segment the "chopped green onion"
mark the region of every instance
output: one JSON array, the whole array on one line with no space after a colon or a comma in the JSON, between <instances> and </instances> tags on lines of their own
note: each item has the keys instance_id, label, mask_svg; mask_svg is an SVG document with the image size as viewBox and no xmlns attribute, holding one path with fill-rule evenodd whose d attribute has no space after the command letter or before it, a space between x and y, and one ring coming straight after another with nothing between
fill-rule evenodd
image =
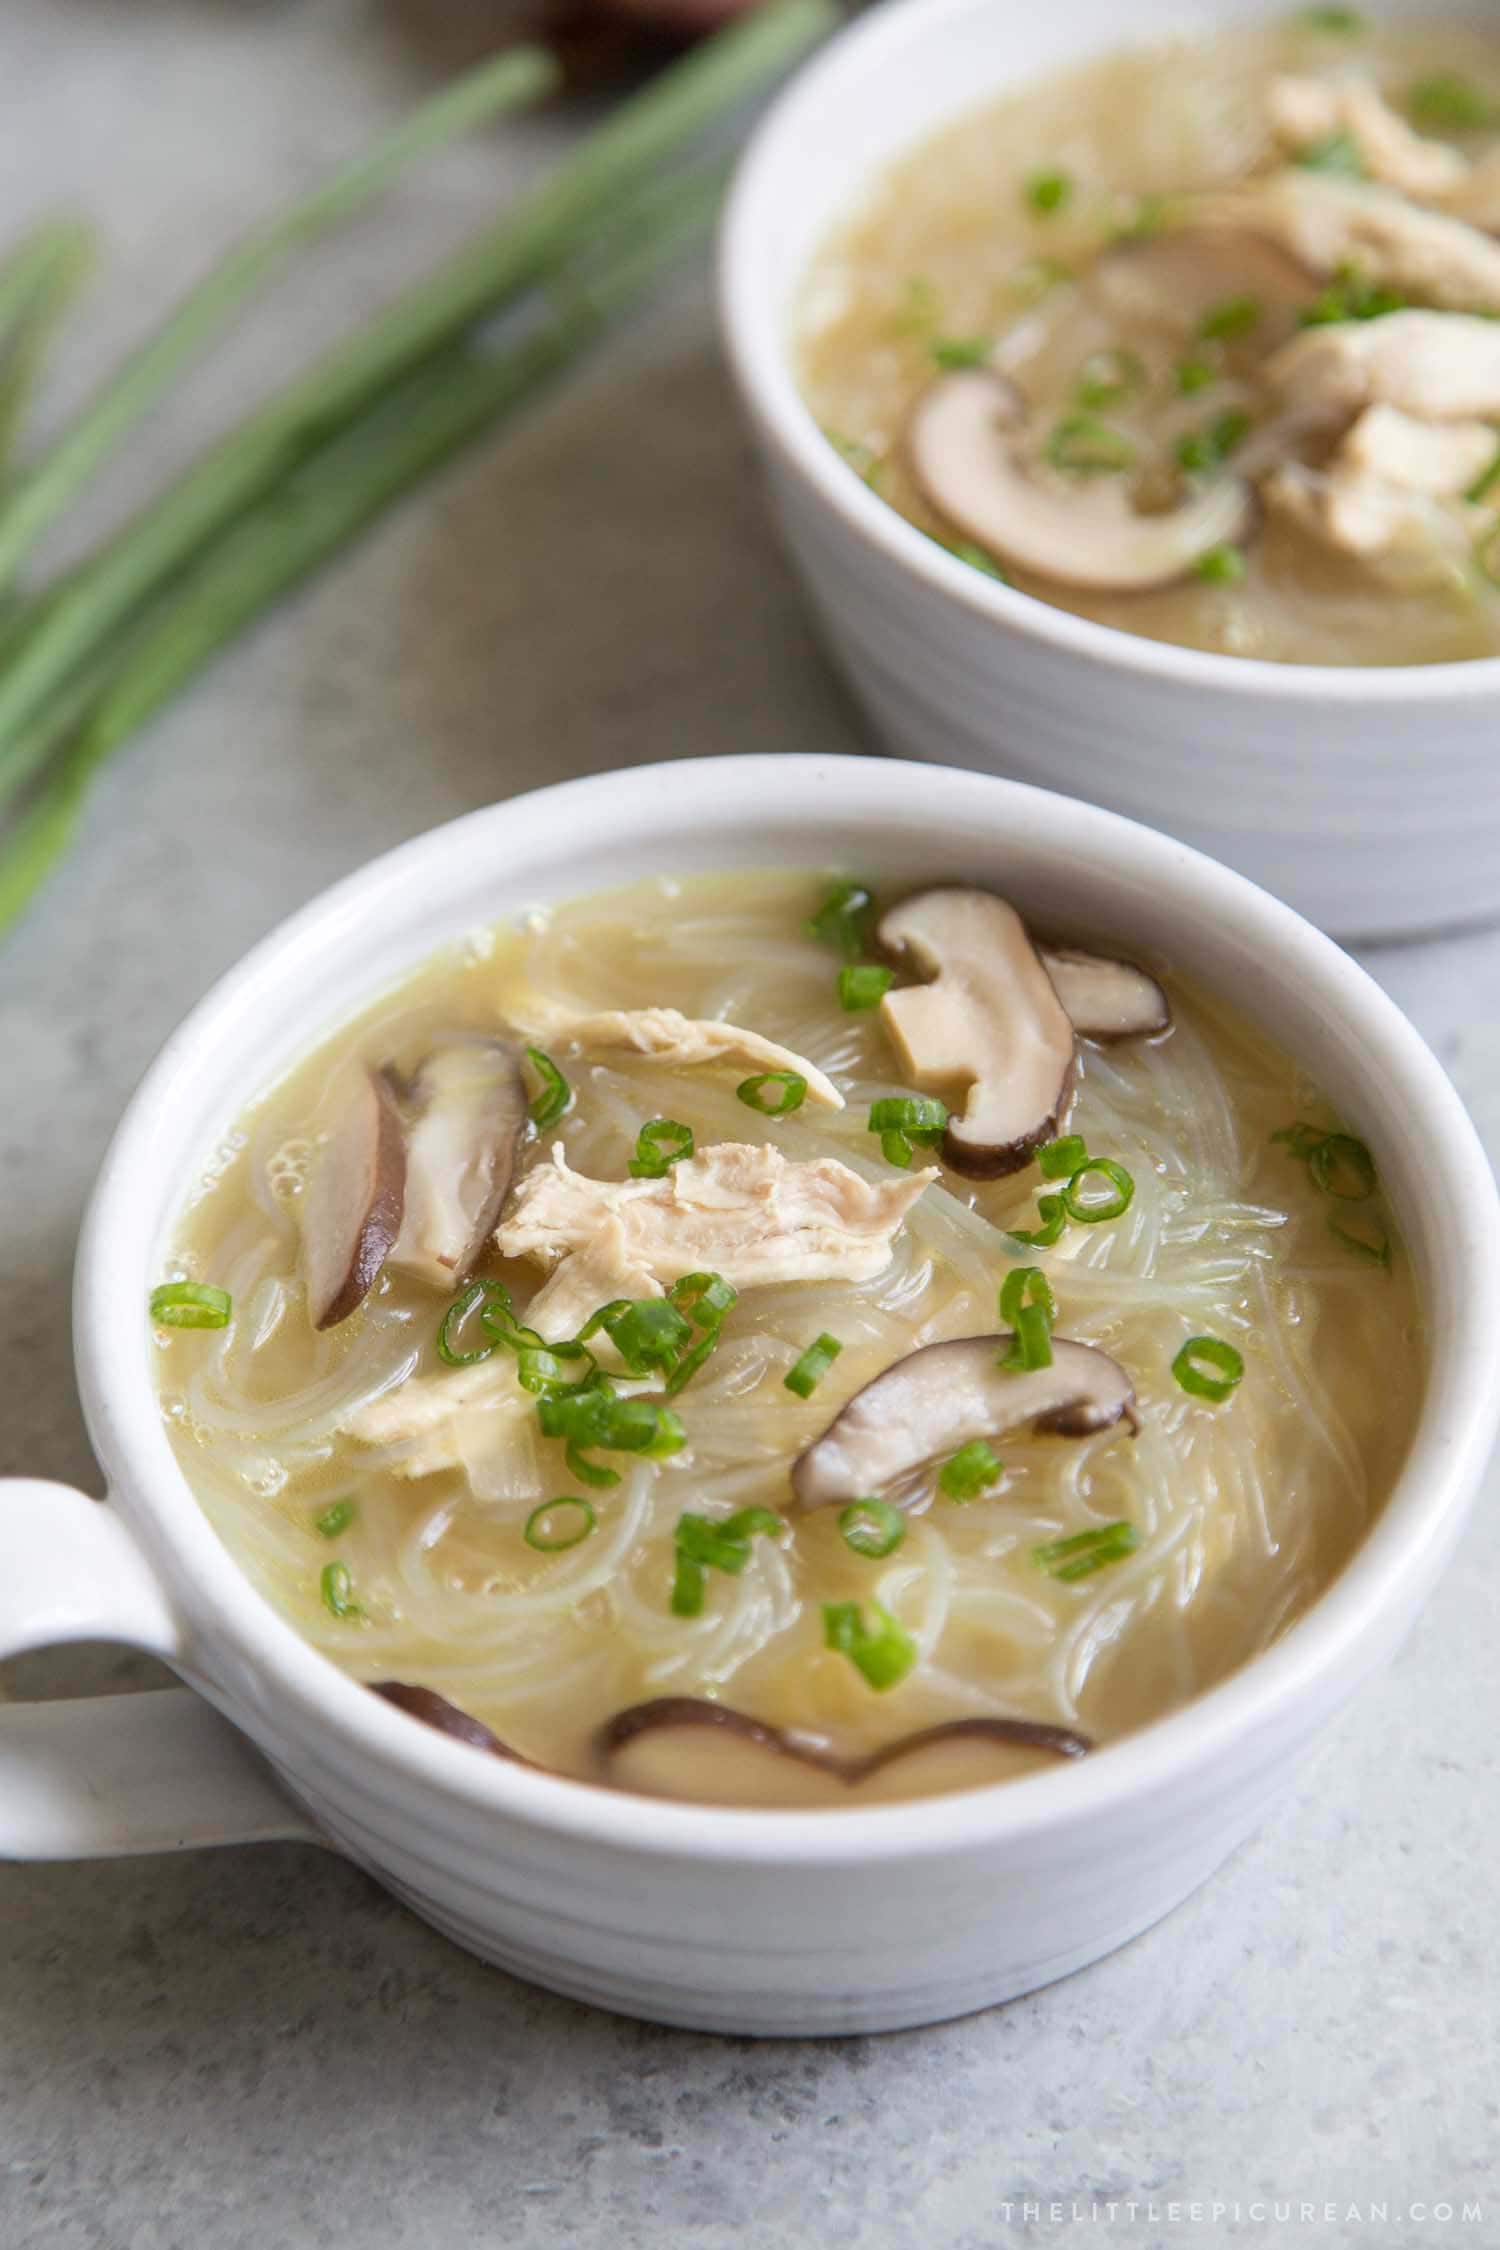
<instances>
[{"instance_id":1,"label":"chopped green onion","mask_svg":"<svg viewBox=\"0 0 1500 2250\"><path fill-rule=\"evenodd\" d=\"M1130 469L1136 458L1136 448L1130 438L1093 416L1073 413L1057 423L1050 435L1045 450L1047 460L1054 467L1078 475L1117 473Z\"/></svg>"},{"instance_id":2,"label":"chopped green onion","mask_svg":"<svg viewBox=\"0 0 1500 2250\"><path fill-rule=\"evenodd\" d=\"M1410 300L1394 290L1368 283L1353 266L1340 267L1329 286L1298 313L1299 326L1307 327L1377 319L1406 308Z\"/></svg>"},{"instance_id":3,"label":"chopped green onion","mask_svg":"<svg viewBox=\"0 0 1500 2250\"><path fill-rule=\"evenodd\" d=\"M1307 30L1328 36L1347 37L1359 35L1365 30L1364 18L1357 9L1343 5L1315 5L1304 8L1296 19Z\"/></svg>"},{"instance_id":4,"label":"chopped green onion","mask_svg":"<svg viewBox=\"0 0 1500 2250\"><path fill-rule=\"evenodd\" d=\"M550 1553L567 1551L587 1538L596 1527L597 1519L594 1507L588 1500L575 1496L562 1496L541 1504L528 1515L523 1530L524 1542L539 1552Z\"/></svg>"},{"instance_id":5,"label":"chopped green onion","mask_svg":"<svg viewBox=\"0 0 1500 2250\"><path fill-rule=\"evenodd\" d=\"M1038 1215L1044 1224L1036 1230L1015 1229L1007 1230L1012 1241L1028 1247L1051 1248L1061 1238L1066 1222L1067 1214L1062 1193L1042 1195L1038 1201Z\"/></svg>"},{"instance_id":6,"label":"chopped green onion","mask_svg":"<svg viewBox=\"0 0 1500 2250\"><path fill-rule=\"evenodd\" d=\"M935 283L928 276L913 276L907 278L903 286L903 302L895 323L899 331L908 334L919 334L933 327L941 312L941 299Z\"/></svg>"},{"instance_id":7,"label":"chopped green onion","mask_svg":"<svg viewBox=\"0 0 1500 2250\"><path fill-rule=\"evenodd\" d=\"M1138 198L1129 218L1117 228L1116 239L1137 241L1150 239L1159 233L1166 222L1169 210L1169 198L1159 193L1148 193Z\"/></svg>"},{"instance_id":8,"label":"chopped green onion","mask_svg":"<svg viewBox=\"0 0 1500 2250\"><path fill-rule=\"evenodd\" d=\"M934 1145L941 1140L947 1124L947 1111L942 1103L931 1097L888 1097L876 1101L870 1108L866 1129L879 1134L882 1153L887 1161L900 1168L910 1168L914 1151L913 1144Z\"/></svg>"},{"instance_id":9,"label":"chopped green onion","mask_svg":"<svg viewBox=\"0 0 1500 2250\"><path fill-rule=\"evenodd\" d=\"M1195 474L1206 473L1220 466L1239 445L1252 427L1251 418L1240 409L1228 409L1202 430L1182 434L1175 443L1174 451L1177 462L1185 471Z\"/></svg>"},{"instance_id":10,"label":"chopped green onion","mask_svg":"<svg viewBox=\"0 0 1500 2250\"><path fill-rule=\"evenodd\" d=\"M1327 1223L1331 1234L1345 1246L1361 1258L1389 1271L1392 1263L1391 1239L1383 1231L1374 1239L1356 1234L1330 1215Z\"/></svg>"},{"instance_id":11,"label":"chopped green onion","mask_svg":"<svg viewBox=\"0 0 1500 2250\"><path fill-rule=\"evenodd\" d=\"M784 1378L784 1386L803 1399L810 1397L843 1349L840 1340L825 1332L802 1354Z\"/></svg>"},{"instance_id":12,"label":"chopped green onion","mask_svg":"<svg viewBox=\"0 0 1500 2250\"><path fill-rule=\"evenodd\" d=\"M1290 1153L1297 1161L1307 1161L1315 1150L1328 1136L1327 1131L1298 1120L1288 1127L1279 1129L1270 1135L1272 1145L1285 1145Z\"/></svg>"},{"instance_id":13,"label":"chopped green onion","mask_svg":"<svg viewBox=\"0 0 1500 2250\"><path fill-rule=\"evenodd\" d=\"M850 466L872 489L876 487L880 468L878 457L867 445L826 429L824 435Z\"/></svg>"},{"instance_id":14,"label":"chopped green onion","mask_svg":"<svg viewBox=\"0 0 1500 2250\"><path fill-rule=\"evenodd\" d=\"M635 1155L627 1168L633 1178L657 1179L666 1177L672 1165L692 1157L694 1150L694 1134L687 1125L669 1118L655 1118L642 1127L637 1140Z\"/></svg>"},{"instance_id":15,"label":"chopped green onion","mask_svg":"<svg viewBox=\"0 0 1500 2250\"><path fill-rule=\"evenodd\" d=\"M868 1605L873 1624L867 1625L861 1604L855 1602L825 1603L822 1608L826 1647L848 1656L873 1690L884 1692L897 1684L912 1670L918 1655L916 1643L889 1610L876 1601Z\"/></svg>"},{"instance_id":16,"label":"chopped green onion","mask_svg":"<svg viewBox=\"0 0 1500 2250\"><path fill-rule=\"evenodd\" d=\"M1226 1400L1243 1378L1244 1359L1237 1349L1225 1341L1209 1336L1189 1338L1172 1361L1172 1373L1181 1387L1192 1395L1216 1402Z\"/></svg>"},{"instance_id":17,"label":"chopped green onion","mask_svg":"<svg viewBox=\"0 0 1500 2250\"><path fill-rule=\"evenodd\" d=\"M1469 504L1478 505L1488 499L1500 480L1500 448L1484 471L1466 491L1464 497Z\"/></svg>"},{"instance_id":18,"label":"chopped green onion","mask_svg":"<svg viewBox=\"0 0 1500 2250\"><path fill-rule=\"evenodd\" d=\"M1339 130L1301 148L1293 159L1297 167L1305 170L1347 178L1365 178L1367 173L1361 146L1352 134Z\"/></svg>"},{"instance_id":19,"label":"chopped green onion","mask_svg":"<svg viewBox=\"0 0 1500 2250\"><path fill-rule=\"evenodd\" d=\"M742 1509L718 1523L690 1512L680 1516L675 1533L676 1566L670 1606L674 1615L688 1616L700 1615L704 1602L706 1569L713 1568L729 1575L741 1575L749 1561L754 1536L778 1536L785 1526L782 1518L768 1509L753 1506Z\"/></svg>"},{"instance_id":20,"label":"chopped green onion","mask_svg":"<svg viewBox=\"0 0 1500 2250\"><path fill-rule=\"evenodd\" d=\"M1008 1327L1013 1326L1021 1310L1028 1304L1040 1307L1050 1325L1055 1322L1057 1311L1056 1298L1049 1281L1041 1269L1033 1266L1015 1268L1006 1278L999 1292L998 1305L1000 1320Z\"/></svg>"},{"instance_id":21,"label":"chopped green onion","mask_svg":"<svg viewBox=\"0 0 1500 2250\"><path fill-rule=\"evenodd\" d=\"M1209 548L1198 559L1194 566L1195 575L1204 583L1216 585L1228 585L1240 583L1245 577L1247 565L1243 550L1234 545L1225 543Z\"/></svg>"},{"instance_id":22,"label":"chopped green onion","mask_svg":"<svg viewBox=\"0 0 1500 2250\"><path fill-rule=\"evenodd\" d=\"M806 925L808 934L833 948L847 961L856 961L867 949L869 935L875 912L875 899L869 887L854 881L844 881L834 886L817 912Z\"/></svg>"},{"instance_id":23,"label":"chopped green onion","mask_svg":"<svg viewBox=\"0 0 1500 2250\"><path fill-rule=\"evenodd\" d=\"M149 1317L156 1325L179 1328L220 1329L229 1325L232 1313L232 1299L228 1292L213 1285L183 1281L159 1286L152 1291L149 1302Z\"/></svg>"},{"instance_id":24,"label":"chopped green onion","mask_svg":"<svg viewBox=\"0 0 1500 2250\"><path fill-rule=\"evenodd\" d=\"M1102 349L1091 354L1080 371L1074 393L1078 406L1088 410L1098 410L1114 406L1145 388L1147 377L1145 366L1136 353L1119 347Z\"/></svg>"},{"instance_id":25,"label":"chopped green onion","mask_svg":"<svg viewBox=\"0 0 1500 2250\"><path fill-rule=\"evenodd\" d=\"M1492 127L1496 123L1498 105L1470 79L1457 71L1441 71L1418 80L1407 91L1406 104L1409 113L1420 125L1453 131L1477 131Z\"/></svg>"},{"instance_id":26,"label":"chopped green onion","mask_svg":"<svg viewBox=\"0 0 1500 2250\"><path fill-rule=\"evenodd\" d=\"M929 348L933 362L942 371L961 371L979 368L987 365L994 348L993 337L977 336L968 338L942 337L934 339Z\"/></svg>"},{"instance_id":27,"label":"chopped green onion","mask_svg":"<svg viewBox=\"0 0 1500 2250\"><path fill-rule=\"evenodd\" d=\"M653 1459L666 1458L680 1450L687 1437L683 1426L675 1411L645 1397L619 1398L600 1385L539 1398L537 1412L542 1435L566 1440L568 1465L575 1476L595 1487L618 1482L618 1473L588 1460L586 1449L627 1452Z\"/></svg>"},{"instance_id":28,"label":"chopped green onion","mask_svg":"<svg viewBox=\"0 0 1500 2250\"><path fill-rule=\"evenodd\" d=\"M440 1324L436 1341L438 1356L445 1365L456 1368L476 1364L490 1357L497 1348L499 1339L492 1334L483 1347L463 1352L456 1347L454 1340L456 1334L476 1306L486 1306L493 1295L506 1296L499 1284L481 1279L469 1283L447 1308Z\"/></svg>"},{"instance_id":29,"label":"chopped green onion","mask_svg":"<svg viewBox=\"0 0 1500 2250\"><path fill-rule=\"evenodd\" d=\"M1316 1186L1325 1194L1342 1201L1364 1201L1376 1192L1378 1177L1373 1157L1367 1145L1357 1137L1343 1133L1330 1133L1311 1151L1308 1160L1310 1174Z\"/></svg>"},{"instance_id":30,"label":"chopped green onion","mask_svg":"<svg viewBox=\"0 0 1500 2250\"><path fill-rule=\"evenodd\" d=\"M894 972L886 967L874 964L856 964L843 967L838 974L837 987L839 1002L846 1012L862 1012L876 1007L894 982Z\"/></svg>"},{"instance_id":31,"label":"chopped green onion","mask_svg":"<svg viewBox=\"0 0 1500 2250\"><path fill-rule=\"evenodd\" d=\"M868 1497L853 1501L839 1512L838 1526L846 1543L853 1552L869 1559L883 1559L900 1546L905 1536L905 1522L899 1511L879 1497Z\"/></svg>"},{"instance_id":32,"label":"chopped green onion","mask_svg":"<svg viewBox=\"0 0 1500 2250\"><path fill-rule=\"evenodd\" d=\"M654 1369L669 1370L675 1366L693 1334L693 1323L667 1299L652 1299L627 1303L623 1310L605 1319L603 1326L633 1378L640 1378Z\"/></svg>"},{"instance_id":33,"label":"chopped green onion","mask_svg":"<svg viewBox=\"0 0 1500 2250\"><path fill-rule=\"evenodd\" d=\"M529 1107L529 1118L538 1131L545 1131L560 1120L570 1107L573 1097L571 1087L554 1061L544 1051L530 1045L526 1050L526 1057L541 1082L541 1090Z\"/></svg>"},{"instance_id":34,"label":"chopped green onion","mask_svg":"<svg viewBox=\"0 0 1500 2250\"><path fill-rule=\"evenodd\" d=\"M1074 278L1072 268L1064 261L1048 257L1034 257L1024 261L1009 275L1009 287L1021 299L1033 302L1048 294L1054 288L1069 282Z\"/></svg>"},{"instance_id":35,"label":"chopped green onion","mask_svg":"<svg viewBox=\"0 0 1500 2250\"><path fill-rule=\"evenodd\" d=\"M710 1271L698 1271L683 1277L669 1291L670 1300L676 1309L691 1318L697 1326L717 1328L737 1301L738 1293L721 1275Z\"/></svg>"},{"instance_id":36,"label":"chopped green onion","mask_svg":"<svg viewBox=\"0 0 1500 2250\"><path fill-rule=\"evenodd\" d=\"M929 533L929 537L948 554L1001 584L1009 584L1006 572L989 552L971 541L960 539L948 539Z\"/></svg>"},{"instance_id":37,"label":"chopped green onion","mask_svg":"<svg viewBox=\"0 0 1500 2250\"><path fill-rule=\"evenodd\" d=\"M1093 1157L1081 1166L1059 1195L1065 1216L1085 1225L1117 1220L1128 1208L1135 1192L1133 1178L1122 1166L1108 1158ZM1111 1195L1095 1201L1082 1200L1079 1192L1081 1183L1093 1174L1108 1182L1113 1191Z\"/></svg>"},{"instance_id":38,"label":"chopped green onion","mask_svg":"<svg viewBox=\"0 0 1500 2250\"><path fill-rule=\"evenodd\" d=\"M325 1607L334 1618L344 1619L358 1616L362 1614L353 1596L352 1578L348 1568L342 1561L333 1561L325 1566L320 1577L321 1598Z\"/></svg>"},{"instance_id":39,"label":"chopped green onion","mask_svg":"<svg viewBox=\"0 0 1500 2250\"><path fill-rule=\"evenodd\" d=\"M1038 1153L1038 1165L1043 1177L1049 1179L1066 1178L1071 1179L1088 1159L1087 1145L1082 1135L1070 1134L1042 1146Z\"/></svg>"},{"instance_id":40,"label":"chopped green onion","mask_svg":"<svg viewBox=\"0 0 1500 2250\"><path fill-rule=\"evenodd\" d=\"M319 1535L329 1540L339 1537L354 1520L356 1512L355 1502L350 1498L346 1497L331 1504L314 1518L314 1528Z\"/></svg>"},{"instance_id":41,"label":"chopped green onion","mask_svg":"<svg viewBox=\"0 0 1500 2250\"><path fill-rule=\"evenodd\" d=\"M1211 387L1218 378L1219 371L1213 364L1199 357L1190 357L1179 362L1175 372L1178 391L1185 396L1195 395L1205 389Z\"/></svg>"},{"instance_id":42,"label":"chopped green onion","mask_svg":"<svg viewBox=\"0 0 1500 2250\"><path fill-rule=\"evenodd\" d=\"M1024 182L1024 196L1031 209L1039 215L1048 216L1055 214L1067 205L1073 195L1074 183L1071 175L1061 169L1047 168L1031 172Z\"/></svg>"},{"instance_id":43,"label":"chopped green onion","mask_svg":"<svg viewBox=\"0 0 1500 2250\"><path fill-rule=\"evenodd\" d=\"M1474 558L1480 572L1490 586L1500 588L1500 523L1488 530L1475 545Z\"/></svg>"},{"instance_id":44,"label":"chopped green onion","mask_svg":"<svg viewBox=\"0 0 1500 2250\"><path fill-rule=\"evenodd\" d=\"M1039 1545L1032 1549L1033 1560L1050 1575L1064 1582L1075 1582L1135 1551L1139 1545L1139 1534L1132 1524L1123 1520Z\"/></svg>"},{"instance_id":45,"label":"chopped green onion","mask_svg":"<svg viewBox=\"0 0 1500 2250\"><path fill-rule=\"evenodd\" d=\"M777 1117L792 1114L802 1105L807 1093L807 1080L802 1074L786 1070L759 1074L740 1083L736 1089L737 1099L763 1115ZM773 1088L777 1098L767 1098Z\"/></svg>"},{"instance_id":46,"label":"chopped green onion","mask_svg":"<svg viewBox=\"0 0 1500 2250\"><path fill-rule=\"evenodd\" d=\"M939 1488L946 1497L958 1503L969 1502L1003 1474L1003 1464L985 1440L977 1439L964 1444L943 1466L938 1475Z\"/></svg>"},{"instance_id":47,"label":"chopped green onion","mask_svg":"<svg viewBox=\"0 0 1500 2250\"><path fill-rule=\"evenodd\" d=\"M1248 336L1259 324L1264 313L1260 300L1250 295L1236 295L1225 299L1208 309L1199 321L1198 334L1205 341L1230 341Z\"/></svg>"},{"instance_id":48,"label":"chopped green onion","mask_svg":"<svg viewBox=\"0 0 1500 2250\"><path fill-rule=\"evenodd\" d=\"M1042 1369L1052 1364L1051 1323L1043 1304L1026 1304L1017 1311L1012 1322L1014 1337L1011 1349L998 1363L1006 1370L1020 1373Z\"/></svg>"}]
</instances>

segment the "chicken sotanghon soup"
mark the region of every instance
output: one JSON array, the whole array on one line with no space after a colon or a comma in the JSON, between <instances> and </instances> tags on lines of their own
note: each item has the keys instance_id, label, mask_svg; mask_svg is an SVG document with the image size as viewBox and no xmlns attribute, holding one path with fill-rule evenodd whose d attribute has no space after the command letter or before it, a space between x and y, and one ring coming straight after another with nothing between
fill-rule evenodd
<instances>
[{"instance_id":1,"label":"chicken sotanghon soup","mask_svg":"<svg viewBox=\"0 0 1500 2250\"><path fill-rule=\"evenodd\" d=\"M1422 664L1500 654L1500 33L1440 22L1376 28L1351 7L1315 6L1253 31L1121 54L1016 94L953 125L901 162L818 258L803 295L797 344L804 393L827 435L878 494L963 561L1077 615L1157 639L1245 657L1341 665Z\"/></svg>"},{"instance_id":2,"label":"chicken sotanghon soup","mask_svg":"<svg viewBox=\"0 0 1500 2250\"><path fill-rule=\"evenodd\" d=\"M1418 1310L1369 1151L1282 1053L1168 968L1080 950L981 888L870 891L857 881L788 873L653 882L536 914L444 952L264 1094L213 1157L182 1221L173 1267L153 1296L163 1411L188 1480L243 1569L310 1641L371 1690L478 1748L603 1786L730 1803L843 1806L980 1784L1077 1759L1191 1698L1275 1640L1340 1570L1400 1468L1423 1376Z\"/></svg>"}]
</instances>

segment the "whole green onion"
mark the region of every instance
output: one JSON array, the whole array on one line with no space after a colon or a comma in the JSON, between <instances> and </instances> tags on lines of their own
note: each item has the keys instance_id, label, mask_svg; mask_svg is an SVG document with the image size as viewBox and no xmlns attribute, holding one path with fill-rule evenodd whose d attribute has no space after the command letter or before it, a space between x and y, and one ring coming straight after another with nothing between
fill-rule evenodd
<instances>
[{"instance_id":1,"label":"whole green onion","mask_svg":"<svg viewBox=\"0 0 1500 2250\"><path fill-rule=\"evenodd\" d=\"M576 1496L566 1495L542 1503L529 1514L522 1529L525 1544L542 1553L564 1552L579 1544L596 1529L597 1518L593 1505L587 1500Z\"/></svg>"},{"instance_id":2,"label":"whole green onion","mask_svg":"<svg viewBox=\"0 0 1500 2250\"><path fill-rule=\"evenodd\" d=\"M793 1071L784 1070L759 1074L740 1083L736 1089L737 1099L763 1115L777 1117L791 1114L801 1107L807 1092L807 1080L803 1075Z\"/></svg>"},{"instance_id":3,"label":"whole green onion","mask_svg":"<svg viewBox=\"0 0 1500 2250\"><path fill-rule=\"evenodd\" d=\"M177 1328L220 1329L229 1325L232 1315L232 1301L229 1293L213 1285L183 1281L159 1286L152 1291L149 1302L150 1319L157 1325Z\"/></svg>"},{"instance_id":4,"label":"whole green onion","mask_svg":"<svg viewBox=\"0 0 1500 2250\"><path fill-rule=\"evenodd\" d=\"M654 1118L642 1127L638 1136L635 1154L627 1168L633 1178L658 1179L666 1177L674 1163L691 1158L694 1152L694 1136L690 1127L671 1118Z\"/></svg>"},{"instance_id":5,"label":"whole green onion","mask_svg":"<svg viewBox=\"0 0 1500 2250\"><path fill-rule=\"evenodd\" d=\"M1172 1373L1182 1389L1192 1395L1216 1403L1226 1400L1238 1386L1245 1372L1243 1357L1235 1347L1220 1339L1209 1336L1196 1336L1185 1342L1172 1362Z\"/></svg>"},{"instance_id":6,"label":"whole green onion","mask_svg":"<svg viewBox=\"0 0 1500 2250\"><path fill-rule=\"evenodd\" d=\"M879 1497L868 1497L852 1501L840 1511L837 1522L845 1542L855 1553L870 1559L882 1559L896 1550L905 1538L905 1522L899 1511Z\"/></svg>"},{"instance_id":7,"label":"whole green onion","mask_svg":"<svg viewBox=\"0 0 1500 2250\"><path fill-rule=\"evenodd\" d=\"M538 1131L546 1131L559 1121L571 1105L573 1097L569 1083L555 1061L544 1051L534 1046L528 1046L525 1051L527 1060L540 1083L540 1090L529 1106L528 1116Z\"/></svg>"},{"instance_id":8,"label":"whole green onion","mask_svg":"<svg viewBox=\"0 0 1500 2250\"><path fill-rule=\"evenodd\" d=\"M784 1386L803 1399L809 1398L844 1348L838 1339L825 1332L805 1350L784 1378Z\"/></svg>"},{"instance_id":9,"label":"whole green onion","mask_svg":"<svg viewBox=\"0 0 1500 2250\"><path fill-rule=\"evenodd\" d=\"M826 1603L822 1606L825 1646L847 1656L872 1688L881 1693L898 1684L913 1669L918 1653L916 1643L890 1611L876 1601L867 1605L872 1623L866 1624L865 1607L856 1602Z\"/></svg>"}]
</instances>

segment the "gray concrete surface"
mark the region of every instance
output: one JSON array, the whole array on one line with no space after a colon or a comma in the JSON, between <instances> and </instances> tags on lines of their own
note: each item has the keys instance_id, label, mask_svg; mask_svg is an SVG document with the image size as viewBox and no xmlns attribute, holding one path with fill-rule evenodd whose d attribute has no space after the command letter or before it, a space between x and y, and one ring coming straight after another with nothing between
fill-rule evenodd
<instances>
[{"instance_id":1,"label":"gray concrete surface","mask_svg":"<svg viewBox=\"0 0 1500 2250\"><path fill-rule=\"evenodd\" d=\"M805 2046L722 2041L625 2024L532 1991L467 1960L337 1860L290 1847L96 1866L0 1867L0 2250L573 2250L573 2245L966 2250L1019 2241L1148 2245L1499 2242L1495 1749L1500 1616L1494 1478L1462 1553L1402 1659L1339 1729L1316 1771L1210 1888L1119 1957L1025 2002L925 2034ZM79 853L1 956L0 1468L94 1482L68 1371L67 1276L82 1201L118 1110L161 1039L223 966L290 909L377 850L445 817L549 778L676 754L860 743L769 534L715 357L704 270L575 383L420 499L346 565L235 651L107 777ZM48 392L60 414L220 241L451 64L498 8L245 0L19 0L0 17L5 229L61 199L98 215L108 256ZM435 165L264 311L139 438L92 521L118 510L274 374L463 230L572 128L536 121L475 142ZM1373 955L1371 966L1423 1025L1500 1151L1500 935ZM8 1667L14 1694L139 1686L145 1670L112 1651L74 1650Z\"/></svg>"}]
</instances>

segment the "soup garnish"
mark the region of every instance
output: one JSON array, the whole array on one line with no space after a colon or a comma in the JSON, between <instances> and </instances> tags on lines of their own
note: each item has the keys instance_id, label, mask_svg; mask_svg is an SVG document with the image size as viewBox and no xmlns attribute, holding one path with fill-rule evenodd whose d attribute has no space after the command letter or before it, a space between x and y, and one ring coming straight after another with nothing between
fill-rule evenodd
<instances>
[{"instance_id":1,"label":"soup garnish","mask_svg":"<svg viewBox=\"0 0 1500 2250\"><path fill-rule=\"evenodd\" d=\"M154 1295L167 1426L206 1511L250 1575L323 1652L410 1715L473 1746L585 1782L730 1803L848 1805L986 1783L1073 1759L1175 1707L1266 1646L1321 1592L1353 1549L1396 1471L1421 1389L1420 1322L1370 1153L1283 1055L1172 974L1038 936L1008 900L965 885L876 899L868 885L789 874L650 884L559 908L445 953L307 1059L254 1107L184 1218L177 1269ZM837 971L869 961L891 975L876 1007L845 1010Z\"/></svg>"},{"instance_id":2,"label":"soup garnish","mask_svg":"<svg viewBox=\"0 0 1500 2250\"><path fill-rule=\"evenodd\" d=\"M805 290L798 348L804 394L841 453L878 494L959 558L1079 615L1184 645L1291 662L1430 663L1500 653L1500 513L1500 42L1470 26L1352 27L1340 38L1296 18L1198 43L1111 55L959 120L901 162L816 260ZM1434 73L1435 44L1454 59Z\"/></svg>"}]
</instances>

